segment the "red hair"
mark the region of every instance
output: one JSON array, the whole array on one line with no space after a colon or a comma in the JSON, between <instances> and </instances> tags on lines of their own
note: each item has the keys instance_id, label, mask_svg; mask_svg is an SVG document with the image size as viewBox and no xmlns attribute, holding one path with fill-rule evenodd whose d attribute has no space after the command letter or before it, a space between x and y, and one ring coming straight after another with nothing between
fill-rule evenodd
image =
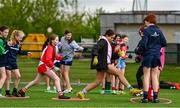
<instances>
[{"instance_id":1,"label":"red hair","mask_svg":"<svg viewBox=\"0 0 180 108\"><path fill-rule=\"evenodd\" d=\"M155 14L152 13L148 15L144 18L144 21L150 22L151 23L156 24L156 19L157 21Z\"/></svg>"}]
</instances>

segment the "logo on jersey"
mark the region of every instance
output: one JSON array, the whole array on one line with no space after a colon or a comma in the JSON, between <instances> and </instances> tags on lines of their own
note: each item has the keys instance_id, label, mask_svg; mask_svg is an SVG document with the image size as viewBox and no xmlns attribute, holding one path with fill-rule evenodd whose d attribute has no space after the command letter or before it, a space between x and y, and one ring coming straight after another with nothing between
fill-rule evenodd
<instances>
[{"instance_id":1,"label":"logo on jersey","mask_svg":"<svg viewBox=\"0 0 180 108\"><path fill-rule=\"evenodd\" d=\"M155 33L150 36L154 37L158 37L160 35L156 33L158 32L153 32Z\"/></svg>"}]
</instances>

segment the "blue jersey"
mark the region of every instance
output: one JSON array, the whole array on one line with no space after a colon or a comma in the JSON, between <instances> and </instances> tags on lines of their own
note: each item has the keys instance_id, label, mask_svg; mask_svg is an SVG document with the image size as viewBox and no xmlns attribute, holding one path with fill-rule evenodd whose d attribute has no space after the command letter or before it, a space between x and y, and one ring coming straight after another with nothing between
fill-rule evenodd
<instances>
[{"instance_id":1,"label":"blue jersey","mask_svg":"<svg viewBox=\"0 0 180 108\"><path fill-rule=\"evenodd\" d=\"M8 50L9 50L7 54L7 62L10 63L16 63L17 56L18 54L22 55L26 55L29 54L25 51L21 51L20 46L20 44L18 43L16 44L11 46L7 45Z\"/></svg>"},{"instance_id":2,"label":"blue jersey","mask_svg":"<svg viewBox=\"0 0 180 108\"><path fill-rule=\"evenodd\" d=\"M138 52L143 52L143 56L152 55L159 57L160 57L160 51L161 47L165 47L166 45L166 40L163 34L159 29L158 27L154 25L151 25L147 27L144 31L144 36L143 36L140 44L138 50L140 51Z\"/></svg>"}]
</instances>

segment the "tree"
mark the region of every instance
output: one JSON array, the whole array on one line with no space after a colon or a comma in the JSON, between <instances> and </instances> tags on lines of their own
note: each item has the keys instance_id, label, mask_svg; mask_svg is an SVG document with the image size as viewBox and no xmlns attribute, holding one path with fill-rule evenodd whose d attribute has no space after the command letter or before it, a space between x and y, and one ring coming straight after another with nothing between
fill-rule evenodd
<instances>
[{"instance_id":1,"label":"tree","mask_svg":"<svg viewBox=\"0 0 180 108\"><path fill-rule=\"evenodd\" d=\"M90 29L89 34L91 34L92 35L94 40L98 39L96 38L99 37L100 33L100 14L105 13L105 9L104 11L103 8L99 8L98 10L97 8L94 15L90 14L92 12L87 12L87 26L90 28L89 31Z\"/></svg>"},{"instance_id":2,"label":"tree","mask_svg":"<svg viewBox=\"0 0 180 108\"><path fill-rule=\"evenodd\" d=\"M100 14L106 12L101 8L96 10L94 13L85 11L86 10L81 10L81 12L78 11L78 1L76 0L64 0L60 2L61 6L60 10L61 14L61 28L67 29L65 28L71 29L71 32L72 30L74 36L75 36L78 41L79 37L92 38L96 39L99 35L100 33L100 18L99 20Z\"/></svg>"},{"instance_id":3,"label":"tree","mask_svg":"<svg viewBox=\"0 0 180 108\"><path fill-rule=\"evenodd\" d=\"M91 14L84 9L84 10L79 11L78 6L78 0L26 0L0 0L0 25L5 25L10 26L11 30L16 29L20 29L26 32L27 33L42 33L47 34L47 28L49 27L53 28L53 33L63 35L64 29L68 29L73 32L74 39L78 40L79 41L80 37L92 38L93 36L94 40L100 33L100 23L99 19L100 13L104 12L102 8L98 9L92 14Z\"/></svg>"},{"instance_id":4,"label":"tree","mask_svg":"<svg viewBox=\"0 0 180 108\"><path fill-rule=\"evenodd\" d=\"M42 33L46 33L48 27L56 28L52 26L54 25L52 24L56 23L54 22L59 23L58 20L59 15L60 17L59 6L59 0L36 0L35 3L34 8L33 6L34 10L31 16L32 20L32 23L34 27L34 32ZM54 30L56 29L52 29ZM56 31L52 31L54 32Z\"/></svg>"},{"instance_id":5,"label":"tree","mask_svg":"<svg viewBox=\"0 0 180 108\"><path fill-rule=\"evenodd\" d=\"M3 25L8 25L10 28L15 29L21 29L27 32L29 31L30 24L29 24L28 20L30 17L33 10L32 5L33 7L34 3L29 1L30 0L1 0L0 3L1 7L0 5L0 24Z\"/></svg>"}]
</instances>

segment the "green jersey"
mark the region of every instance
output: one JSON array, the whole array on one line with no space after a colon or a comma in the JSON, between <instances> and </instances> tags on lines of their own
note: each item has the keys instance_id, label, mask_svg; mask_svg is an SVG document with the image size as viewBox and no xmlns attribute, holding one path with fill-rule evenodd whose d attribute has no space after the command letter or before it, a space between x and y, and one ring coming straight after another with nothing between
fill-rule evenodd
<instances>
[{"instance_id":1,"label":"green jersey","mask_svg":"<svg viewBox=\"0 0 180 108\"><path fill-rule=\"evenodd\" d=\"M0 37L0 55L2 55L6 54L5 43L6 42L4 38L2 37Z\"/></svg>"}]
</instances>

